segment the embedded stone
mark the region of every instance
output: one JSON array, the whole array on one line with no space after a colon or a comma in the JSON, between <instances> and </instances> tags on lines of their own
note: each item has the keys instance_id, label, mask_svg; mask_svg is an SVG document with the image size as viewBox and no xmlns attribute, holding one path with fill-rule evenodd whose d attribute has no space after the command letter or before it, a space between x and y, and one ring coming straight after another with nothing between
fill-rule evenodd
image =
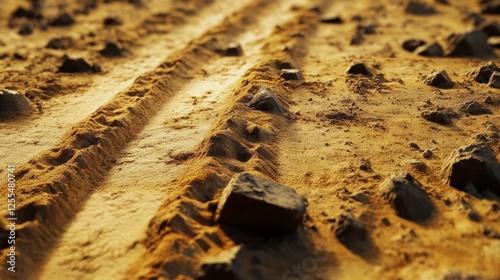
<instances>
[{"instance_id":1,"label":"embedded stone","mask_svg":"<svg viewBox=\"0 0 500 280\"><path fill-rule=\"evenodd\" d=\"M247 104L251 108L257 110L265 111L269 111L277 113L285 113L286 111L283 105L274 92L270 89L266 87L261 87L258 91L254 96Z\"/></svg>"},{"instance_id":2,"label":"embedded stone","mask_svg":"<svg viewBox=\"0 0 500 280\"><path fill-rule=\"evenodd\" d=\"M409 1L404 12L417 15L427 15L434 14L435 12L434 8L425 3L419 1L415 1L411 0L412 1Z\"/></svg>"},{"instance_id":3,"label":"embedded stone","mask_svg":"<svg viewBox=\"0 0 500 280\"><path fill-rule=\"evenodd\" d=\"M56 26L60 27L65 26L69 26L75 23L75 21L73 17L69 14L65 12L56 17L55 19L49 22L49 25L52 26Z\"/></svg>"},{"instance_id":4,"label":"embedded stone","mask_svg":"<svg viewBox=\"0 0 500 280\"><path fill-rule=\"evenodd\" d=\"M116 43L112 42L107 42L105 46L102 50L99 51L101 55L105 56L106 57L118 57L123 56L123 53L121 49Z\"/></svg>"},{"instance_id":5,"label":"embedded stone","mask_svg":"<svg viewBox=\"0 0 500 280\"><path fill-rule=\"evenodd\" d=\"M417 48L414 52L419 55L421 56L432 57L440 57L444 56L444 52L441 46L441 45L436 42L433 43L424 45L423 45Z\"/></svg>"},{"instance_id":6,"label":"embedded stone","mask_svg":"<svg viewBox=\"0 0 500 280\"><path fill-rule=\"evenodd\" d=\"M280 77L281 77L286 80L302 80L303 78L303 76L300 70L298 69L282 69L280 72Z\"/></svg>"},{"instance_id":7,"label":"embedded stone","mask_svg":"<svg viewBox=\"0 0 500 280\"><path fill-rule=\"evenodd\" d=\"M482 66L471 73L469 75L473 77L475 81L486 84L489 83L490 79L494 72L500 71L500 70L494 63L490 61L487 65Z\"/></svg>"},{"instance_id":8,"label":"embedded stone","mask_svg":"<svg viewBox=\"0 0 500 280\"><path fill-rule=\"evenodd\" d=\"M346 72L349 74L353 74L356 75L360 74L361 75L370 76L371 74L371 73L367 67L363 62L353 62L348 68Z\"/></svg>"},{"instance_id":9,"label":"embedded stone","mask_svg":"<svg viewBox=\"0 0 500 280\"><path fill-rule=\"evenodd\" d=\"M79 58L75 59L64 56L62 65L59 68L58 72L63 73L91 73L100 72L100 68L96 63L92 66L86 62L83 58Z\"/></svg>"},{"instance_id":10,"label":"embedded stone","mask_svg":"<svg viewBox=\"0 0 500 280\"><path fill-rule=\"evenodd\" d=\"M442 71L432 71L431 75L428 76L424 81L425 84L431 86L444 89L451 88L452 88L454 84L449 76L445 70L440 70Z\"/></svg>"},{"instance_id":11,"label":"embedded stone","mask_svg":"<svg viewBox=\"0 0 500 280\"><path fill-rule=\"evenodd\" d=\"M407 39L409 40L405 40L402 45L403 49L408 50L406 51L412 52L416 50L417 48L426 44L425 41L418 39Z\"/></svg>"}]
</instances>

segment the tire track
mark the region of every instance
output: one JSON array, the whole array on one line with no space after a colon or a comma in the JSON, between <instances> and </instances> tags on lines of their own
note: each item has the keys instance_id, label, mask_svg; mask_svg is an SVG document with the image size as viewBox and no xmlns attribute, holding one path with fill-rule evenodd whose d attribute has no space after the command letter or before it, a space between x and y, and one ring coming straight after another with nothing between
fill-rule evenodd
<instances>
[{"instance_id":1,"label":"tire track","mask_svg":"<svg viewBox=\"0 0 500 280\"><path fill-rule=\"evenodd\" d=\"M200 274L200 262L206 257L228 249L234 245L233 241L219 228L213 225L214 207L218 192L224 187L235 172L252 171L267 177L276 178L277 163L275 142L277 133L288 125L289 120L286 116L251 110L244 105L259 86L267 86L274 90L282 99L286 101L287 91L282 79L278 76L280 68L284 65L299 66L303 56L307 51L305 47L308 36L311 32L317 19L314 12L303 8L295 7L296 16L280 25L266 41L255 64L246 72L235 86L233 95L215 122L214 126L196 150L196 156L188 161L188 169L178 176L179 180L173 183L172 192L151 221L144 241L147 250L129 273L136 278L197 278ZM276 279L277 274L300 254L286 255L288 259L281 262L276 260L284 255L263 253L264 257L276 263L276 267L258 267L267 279ZM255 266L250 264L243 264L251 267L241 267L240 275L253 275Z\"/></svg>"}]
</instances>

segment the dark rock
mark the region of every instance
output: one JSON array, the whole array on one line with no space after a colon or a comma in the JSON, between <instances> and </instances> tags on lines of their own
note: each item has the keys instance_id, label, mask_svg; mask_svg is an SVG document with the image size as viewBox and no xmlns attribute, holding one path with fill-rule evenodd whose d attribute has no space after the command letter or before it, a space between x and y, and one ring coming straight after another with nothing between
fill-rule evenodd
<instances>
[{"instance_id":1,"label":"dark rock","mask_svg":"<svg viewBox=\"0 0 500 280\"><path fill-rule=\"evenodd\" d=\"M427 85L439 88L445 89L452 88L454 84L449 76L445 70L440 70L442 71L433 71L429 76L425 78L424 83Z\"/></svg>"},{"instance_id":2,"label":"dark rock","mask_svg":"<svg viewBox=\"0 0 500 280\"><path fill-rule=\"evenodd\" d=\"M364 40L363 30L362 26L357 26L355 33L355 35L351 38L350 43L350 45L360 45Z\"/></svg>"},{"instance_id":3,"label":"dark rock","mask_svg":"<svg viewBox=\"0 0 500 280\"><path fill-rule=\"evenodd\" d=\"M15 52L13 55L13 59L18 60L25 60L27 59L27 55L26 54L18 53L20 52Z\"/></svg>"},{"instance_id":4,"label":"dark rock","mask_svg":"<svg viewBox=\"0 0 500 280\"><path fill-rule=\"evenodd\" d=\"M372 23L368 24L359 27L363 30L364 34L371 35L376 34L376 30L374 29L378 26L376 24Z\"/></svg>"},{"instance_id":5,"label":"dark rock","mask_svg":"<svg viewBox=\"0 0 500 280\"><path fill-rule=\"evenodd\" d=\"M368 160L362 159L359 166L359 169L365 171L370 171L372 170L370 161Z\"/></svg>"},{"instance_id":6,"label":"dark rock","mask_svg":"<svg viewBox=\"0 0 500 280\"><path fill-rule=\"evenodd\" d=\"M23 35L29 35L33 33L34 29L32 25L28 22L25 22L19 31L18 34Z\"/></svg>"},{"instance_id":7,"label":"dark rock","mask_svg":"<svg viewBox=\"0 0 500 280\"><path fill-rule=\"evenodd\" d=\"M434 14L435 12L434 8L425 3L418 1L410 0L407 5L405 11L407 13L418 15L427 15Z\"/></svg>"},{"instance_id":8,"label":"dark rock","mask_svg":"<svg viewBox=\"0 0 500 280\"><path fill-rule=\"evenodd\" d=\"M337 239L345 246L350 250L356 253L360 253L366 250L365 245L369 240L368 232L364 224L350 213L348 212L343 212L336 220L337 222L335 226L334 233Z\"/></svg>"},{"instance_id":9,"label":"dark rock","mask_svg":"<svg viewBox=\"0 0 500 280\"><path fill-rule=\"evenodd\" d=\"M87 63L83 58L73 59L66 56L64 56L62 65L59 68L58 72L63 73L91 73L100 72L100 68L96 63L92 66Z\"/></svg>"},{"instance_id":10,"label":"dark rock","mask_svg":"<svg viewBox=\"0 0 500 280\"><path fill-rule=\"evenodd\" d=\"M468 218L473 221L479 222L481 220L481 216L480 215L472 206L472 205L462 198L461 201L460 201L464 209L467 214Z\"/></svg>"},{"instance_id":11,"label":"dark rock","mask_svg":"<svg viewBox=\"0 0 500 280\"><path fill-rule=\"evenodd\" d=\"M494 72L493 72L488 83L488 86L491 87L496 88L500 88L500 72L498 71Z\"/></svg>"},{"instance_id":12,"label":"dark rock","mask_svg":"<svg viewBox=\"0 0 500 280\"><path fill-rule=\"evenodd\" d=\"M478 115L487 114L491 114L491 111L488 109L484 107L476 101L475 100L471 100L463 103L459 105L460 110L467 113L471 115Z\"/></svg>"},{"instance_id":13,"label":"dark rock","mask_svg":"<svg viewBox=\"0 0 500 280\"><path fill-rule=\"evenodd\" d=\"M414 150L420 150L420 148L418 144L414 142L409 142L408 144L410 147L411 148Z\"/></svg>"},{"instance_id":14,"label":"dark rock","mask_svg":"<svg viewBox=\"0 0 500 280\"><path fill-rule=\"evenodd\" d=\"M106 19L105 17L103 24L106 26L118 26L123 24L121 23L123 23L121 19L117 17L107 17Z\"/></svg>"},{"instance_id":15,"label":"dark rock","mask_svg":"<svg viewBox=\"0 0 500 280\"><path fill-rule=\"evenodd\" d=\"M500 24L497 22L490 22L490 23L483 25L481 29L488 37L497 36L499 36L500 34Z\"/></svg>"},{"instance_id":16,"label":"dark rock","mask_svg":"<svg viewBox=\"0 0 500 280\"><path fill-rule=\"evenodd\" d=\"M419 55L421 56L432 57L440 57L444 56L444 52L442 47L441 46L441 45L436 42L435 41L434 43L423 45L417 48L414 52Z\"/></svg>"},{"instance_id":17,"label":"dark rock","mask_svg":"<svg viewBox=\"0 0 500 280\"><path fill-rule=\"evenodd\" d=\"M484 1L484 2L481 6L481 12L487 14L500 14L500 1L496 0L497 1Z\"/></svg>"},{"instance_id":18,"label":"dark rock","mask_svg":"<svg viewBox=\"0 0 500 280\"><path fill-rule=\"evenodd\" d=\"M200 280L209 280L213 279L230 280L239 280L234 270L234 263L241 248L240 245L229 250L223 252L213 257L207 259L202 262L201 266L202 274L195 279Z\"/></svg>"},{"instance_id":19,"label":"dark rock","mask_svg":"<svg viewBox=\"0 0 500 280\"><path fill-rule=\"evenodd\" d=\"M433 153L433 152L429 150L425 150L422 154L422 158L423 157L427 159L430 159L432 157Z\"/></svg>"},{"instance_id":20,"label":"dark rock","mask_svg":"<svg viewBox=\"0 0 500 280\"><path fill-rule=\"evenodd\" d=\"M13 118L17 117L26 116L30 114L34 111L32 107L28 98L22 94L18 93L18 92L6 89L2 89L4 90L0 90L0 119L9 118Z\"/></svg>"},{"instance_id":21,"label":"dark rock","mask_svg":"<svg viewBox=\"0 0 500 280\"><path fill-rule=\"evenodd\" d=\"M475 81L479 82L480 83L485 83L485 84L489 82L491 77L493 73L500 70L493 62L489 62L488 65L482 66L471 73L469 75L473 77Z\"/></svg>"},{"instance_id":22,"label":"dark rock","mask_svg":"<svg viewBox=\"0 0 500 280\"><path fill-rule=\"evenodd\" d=\"M483 235L490 238L496 239L500 239L500 232L496 231L495 229L488 226L484 226L483 229Z\"/></svg>"},{"instance_id":23,"label":"dark rock","mask_svg":"<svg viewBox=\"0 0 500 280\"><path fill-rule=\"evenodd\" d=\"M301 222L307 206L307 202L305 198L297 193L291 188L284 186L272 181L244 172L235 175L223 191L220 199L215 218L217 222L233 226L239 229L247 235L270 236L281 236L294 233Z\"/></svg>"},{"instance_id":24,"label":"dark rock","mask_svg":"<svg viewBox=\"0 0 500 280\"><path fill-rule=\"evenodd\" d=\"M365 62L353 62L348 68L346 72L349 74L351 74L358 75L358 74L367 76L371 76L371 73L367 67L364 63Z\"/></svg>"},{"instance_id":25,"label":"dark rock","mask_svg":"<svg viewBox=\"0 0 500 280\"><path fill-rule=\"evenodd\" d=\"M408 220L422 220L430 218L434 209L434 205L423 188L422 185L409 174L401 175L392 175L379 186L379 189L383 198L389 203L396 212L397 215Z\"/></svg>"},{"instance_id":26,"label":"dark rock","mask_svg":"<svg viewBox=\"0 0 500 280\"><path fill-rule=\"evenodd\" d=\"M403 49L408 50L406 51L412 52L416 50L417 48L426 44L425 41L417 39L407 39L409 40L405 40L402 45Z\"/></svg>"},{"instance_id":27,"label":"dark rock","mask_svg":"<svg viewBox=\"0 0 500 280\"><path fill-rule=\"evenodd\" d=\"M427 169L427 167L425 163L421 161L417 160L409 160L404 163L412 170L420 172L425 172Z\"/></svg>"},{"instance_id":28,"label":"dark rock","mask_svg":"<svg viewBox=\"0 0 500 280\"><path fill-rule=\"evenodd\" d=\"M480 15L474 12L471 12L467 14L467 18L471 20L472 20L474 26L478 26L485 22L485 19Z\"/></svg>"},{"instance_id":29,"label":"dark rock","mask_svg":"<svg viewBox=\"0 0 500 280\"><path fill-rule=\"evenodd\" d=\"M448 45L446 55L454 57L463 57L468 56L485 58L483 57L493 56L493 50L487 41L489 37L483 31L479 30L475 30L465 33L453 34L448 37Z\"/></svg>"},{"instance_id":30,"label":"dark rock","mask_svg":"<svg viewBox=\"0 0 500 280\"><path fill-rule=\"evenodd\" d=\"M298 69L282 69L280 72L280 77L286 80L302 80L303 78L303 76L300 70Z\"/></svg>"},{"instance_id":31,"label":"dark rock","mask_svg":"<svg viewBox=\"0 0 500 280\"><path fill-rule=\"evenodd\" d=\"M446 183L455 188L462 191L466 191L474 195L482 192L488 190L500 197L500 165L492 151L488 146L481 144L474 144L464 147L462 147L452 152L444 161L441 173L445 179Z\"/></svg>"},{"instance_id":32,"label":"dark rock","mask_svg":"<svg viewBox=\"0 0 500 280\"><path fill-rule=\"evenodd\" d=\"M49 23L50 26L59 26L57 27L69 26L75 23L75 21L73 17L69 14L65 12L59 15L58 16L58 17L51 21Z\"/></svg>"},{"instance_id":33,"label":"dark rock","mask_svg":"<svg viewBox=\"0 0 500 280\"><path fill-rule=\"evenodd\" d=\"M277 113L282 113L282 114L286 113L286 110L274 92L270 89L266 87L261 87L258 91L254 96L247 104L250 108L263 111L269 111Z\"/></svg>"},{"instance_id":34,"label":"dark rock","mask_svg":"<svg viewBox=\"0 0 500 280\"><path fill-rule=\"evenodd\" d=\"M28 10L22 7L18 7L11 15L11 17L16 18L22 18L33 19L35 16L37 12L34 10Z\"/></svg>"},{"instance_id":35,"label":"dark rock","mask_svg":"<svg viewBox=\"0 0 500 280\"><path fill-rule=\"evenodd\" d=\"M320 22L324 23L333 24L342 24L344 22L342 18L340 16L336 15L332 16L325 16L320 19Z\"/></svg>"},{"instance_id":36,"label":"dark rock","mask_svg":"<svg viewBox=\"0 0 500 280\"><path fill-rule=\"evenodd\" d=\"M234 43L228 43L226 47L221 49L218 49L215 51L224 56L241 56L243 55L243 51L240 45L241 44L236 43L232 42Z\"/></svg>"},{"instance_id":37,"label":"dark rock","mask_svg":"<svg viewBox=\"0 0 500 280\"><path fill-rule=\"evenodd\" d=\"M63 36L64 37L55 38L50 40L46 46L46 48L64 50L69 48L73 45L73 41L71 37L67 37Z\"/></svg>"},{"instance_id":38,"label":"dark rock","mask_svg":"<svg viewBox=\"0 0 500 280\"><path fill-rule=\"evenodd\" d=\"M422 112L421 116L426 120L429 121L436 123L445 125L447 124L451 124L452 122L451 118L454 118L459 116L450 108L441 107L437 107L437 108L432 109Z\"/></svg>"},{"instance_id":39,"label":"dark rock","mask_svg":"<svg viewBox=\"0 0 500 280\"><path fill-rule=\"evenodd\" d=\"M106 57L119 57L123 56L123 53L121 49L116 43L112 42L107 42L105 46L102 50L99 51L100 54Z\"/></svg>"}]
</instances>

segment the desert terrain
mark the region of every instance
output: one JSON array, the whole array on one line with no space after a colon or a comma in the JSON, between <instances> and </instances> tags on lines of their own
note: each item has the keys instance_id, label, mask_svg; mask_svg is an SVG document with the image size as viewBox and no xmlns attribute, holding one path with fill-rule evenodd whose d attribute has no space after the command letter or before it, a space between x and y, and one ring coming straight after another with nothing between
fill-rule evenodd
<instances>
[{"instance_id":1,"label":"desert terrain","mask_svg":"<svg viewBox=\"0 0 500 280\"><path fill-rule=\"evenodd\" d=\"M0 279L268 279L272 280L339 279L500 279L500 67L500 2L495 0L333 0L184 0L0 0L0 248Z\"/></svg>"}]
</instances>

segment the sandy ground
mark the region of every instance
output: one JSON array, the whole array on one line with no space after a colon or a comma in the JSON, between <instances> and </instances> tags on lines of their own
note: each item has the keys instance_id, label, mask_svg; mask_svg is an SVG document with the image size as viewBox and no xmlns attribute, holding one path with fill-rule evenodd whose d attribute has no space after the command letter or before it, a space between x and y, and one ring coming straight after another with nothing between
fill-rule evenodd
<instances>
[{"instance_id":1,"label":"sandy ground","mask_svg":"<svg viewBox=\"0 0 500 280\"><path fill-rule=\"evenodd\" d=\"M30 109L19 112L1 99L0 114L1 250L0 279L402 279L500 279L500 201L498 194L480 195L450 187L441 168L453 150L476 142L489 147L498 160L499 151L500 89L476 81L470 73L491 61L500 66L495 42L500 34L500 16L484 12L483 5L495 5L495 1L428 1L416 8L405 0L357 1L161 0L3 1L0 6L0 88L19 92ZM289 236L268 238L247 236L235 229L213 221L221 192L234 174L246 171L293 188L308 201L307 211L297 231ZM409 174L421 184L433 204L432 216L415 221L399 216L378 188L392 174ZM449 54L454 46L448 36L480 29L499 24L488 36L491 46L477 45L465 55ZM277 94L287 111L283 113L252 110L247 104L260 87L267 87ZM16 175L15 273L8 270L11 250L7 200L9 173ZM207 276L204 263L237 250L238 254L232 265L233 276ZM404 40L417 39L442 45L444 53L433 58L403 49ZM422 113L440 107L455 112L447 125L425 120ZM445 70L454 84L444 89L428 85L423 81L434 71ZM338 234L342 227L339 221L347 215L360 223L364 236L348 231L347 244ZM290 81L279 76L282 68L298 68L304 78ZM370 75L350 74L345 72L353 62L364 62ZM85 59L76 73L65 73L63 65L67 59ZM462 109L464 103L476 100L487 111L475 115ZM241 44L242 55L225 55L220 50L233 43ZM115 58L102 51L108 42L118 44ZM56 19L65 12L70 16L61 27Z\"/></svg>"}]
</instances>

